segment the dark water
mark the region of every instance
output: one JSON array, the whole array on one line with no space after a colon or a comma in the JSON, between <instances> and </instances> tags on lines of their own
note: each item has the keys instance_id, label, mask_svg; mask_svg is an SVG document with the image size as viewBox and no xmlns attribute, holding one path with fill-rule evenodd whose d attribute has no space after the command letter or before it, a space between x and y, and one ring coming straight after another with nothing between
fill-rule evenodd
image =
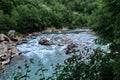
<instances>
[{"instance_id":1,"label":"dark water","mask_svg":"<svg viewBox=\"0 0 120 80\"><path fill-rule=\"evenodd\" d=\"M2 71L0 78L0 80L12 80L12 73L17 71L18 70L17 67L19 65L24 66L24 61L29 59L33 58L35 63L33 64L35 65L31 65L30 68L32 70L30 74L30 76L31 76L29 80L37 80L39 76L36 76L34 75L36 70L39 68L38 63L38 61L41 61L45 68L49 69L48 70L45 74L45 77L51 76L53 72L51 64L56 65L57 63L62 64L63 64L64 60L65 60L73 54L67 55L65 53L65 49L67 46L68 45L72 43L76 44L78 46L77 49L81 50L79 51L84 51L84 48L87 47L91 49L91 51L86 54L82 54L82 56L86 57L87 55L91 54L93 48L101 47L103 50L107 50L107 45L101 45L95 44L94 40L98 38L96 35L92 34L89 33L93 32L89 29L81 29L79 30L73 30L61 31L48 34L41 34L37 36L33 39L28 39L28 42L17 46L17 47L22 53L22 55L18 57L13 59L11 63L6 67L4 73ZM38 44L39 39L43 37L49 39L47 40L52 40L54 43L54 45L50 45L50 46ZM58 46L61 45L63 46ZM24 73L24 70L23 71Z\"/></svg>"}]
</instances>

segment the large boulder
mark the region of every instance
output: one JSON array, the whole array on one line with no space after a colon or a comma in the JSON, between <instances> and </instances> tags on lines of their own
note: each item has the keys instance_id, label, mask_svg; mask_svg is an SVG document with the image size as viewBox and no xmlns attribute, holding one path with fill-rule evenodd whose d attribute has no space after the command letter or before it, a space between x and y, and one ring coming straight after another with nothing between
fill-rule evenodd
<instances>
[{"instance_id":1,"label":"large boulder","mask_svg":"<svg viewBox=\"0 0 120 80\"><path fill-rule=\"evenodd\" d=\"M6 41L10 42L12 40L8 39L10 38L8 37L4 34L0 34L0 42Z\"/></svg>"},{"instance_id":2,"label":"large boulder","mask_svg":"<svg viewBox=\"0 0 120 80\"><path fill-rule=\"evenodd\" d=\"M8 33L8 37L13 41L19 41L19 37L16 35L16 31L14 30L10 30Z\"/></svg>"},{"instance_id":3,"label":"large boulder","mask_svg":"<svg viewBox=\"0 0 120 80\"><path fill-rule=\"evenodd\" d=\"M16 33L16 31L15 30L11 30L8 32L8 36L11 38L15 37Z\"/></svg>"},{"instance_id":4,"label":"large boulder","mask_svg":"<svg viewBox=\"0 0 120 80\"><path fill-rule=\"evenodd\" d=\"M45 39L47 38L42 38L39 40L39 44L46 45L53 45L53 42L50 40Z\"/></svg>"}]
</instances>

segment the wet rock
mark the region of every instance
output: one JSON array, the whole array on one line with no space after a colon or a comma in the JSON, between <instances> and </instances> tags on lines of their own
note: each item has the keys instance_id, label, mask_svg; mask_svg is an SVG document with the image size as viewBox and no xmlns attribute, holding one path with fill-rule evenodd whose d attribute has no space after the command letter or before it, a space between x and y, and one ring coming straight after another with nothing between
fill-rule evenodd
<instances>
[{"instance_id":1,"label":"wet rock","mask_svg":"<svg viewBox=\"0 0 120 80\"><path fill-rule=\"evenodd\" d=\"M66 49L65 54L69 54L70 52L71 51L67 48L66 47L65 51Z\"/></svg>"},{"instance_id":2,"label":"wet rock","mask_svg":"<svg viewBox=\"0 0 120 80\"><path fill-rule=\"evenodd\" d=\"M67 54L76 52L75 48L77 47L76 44L72 43L70 44L69 44L65 50L66 55Z\"/></svg>"},{"instance_id":3,"label":"wet rock","mask_svg":"<svg viewBox=\"0 0 120 80\"><path fill-rule=\"evenodd\" d=\"M76 47L76 45L72 43L66 47L69 49L72 49Z\"/></svg>"},{"instance_id":4,"label":"wet rock","mask_svg":"<svg viewBox=\"0 0 120 80\"><path fill-rule=\"evenodd\" d=\"M42 38L39 40L39 44L46 45L53 45L53 42L50 40L45 39L47 38Z\"/></svg>"},{"instance_id":5,"label":"wet rock","mask_svg":"<svg viewBox=\"0 0 120 80\"><path fill-rule=\"evenodd\" d=\"M55 37L51 38L56 41L59 40L60 40L64 39L60 36Z\"/></svg>"},{"instance_id":6,"label":"wet rock","mask_svg":"<svg viewBox=\"0 0 120 80\"><path fill-rule=\"evenodd\" d=\"M58 44L58 46L64 46L64 44Z\"/></svg>"}]
</instances>

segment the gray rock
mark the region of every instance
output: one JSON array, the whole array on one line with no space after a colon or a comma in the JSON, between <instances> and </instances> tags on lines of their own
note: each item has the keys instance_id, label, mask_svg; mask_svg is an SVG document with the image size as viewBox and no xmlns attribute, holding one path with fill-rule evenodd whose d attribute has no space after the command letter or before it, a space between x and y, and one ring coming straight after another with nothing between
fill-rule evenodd
<instances>
[{"instance_id":1,"label":"gray rock","mask_svg":"<svg viewBox=\"0 0 120 80\"><path fill-rule=\"evenodd\" d=\"M42 38L39 40L39 44L46 45L53 45L53 42L50 40L45 39L47 38Z\"/></svg>"},{"instance_id":2,"label":"gray rock","mask_svg":"<svg viewBox=\"0 0 120 80\"><path fill-rule=\"evenodd\" d=\"M8 41L4 41L0 43L0 61L1 65L0 66L3 66L9 63L12 57L19 55L20 53L15 46L15 44L7 42Z\"/></svg>"},{"instance_id":3,"label":"gray rock","mask_svg":"<svg viewBox=\"0 0 120 80\"><path fill-rule=\"evenodd\" d=\"M27 39L19 36L15 34L15 30L11 30L8 32L8 36L7 36L4 34L0 34L0 69L2 65L2 67L3 67L10 62L11 58L14 58L12 57L16 56L20 54L20 52L16 47L17 44L20 44L27 41Z\"/></svg>"},{"instance_id":4,"label":"gray rock","mask_svg":"<svg viewBox=\"0 0 120 80\"><path fill-rule=\"evenodd\" d=\"M8 35L10 38L15 37L16 31L14 30L10 30L8 33Z\"/></svg>"},{"instance_id":5,"label":"gray rock","mask_svg":"<svg viewBox=\"0 0 120 80\"><path fill-rule=\"evenodd\" d=\"M8 37L4 34L0 34L0 42L6 41L10 41L8 42L12 41L8 38L10 37Z\"/></svg>"}]
</instances>

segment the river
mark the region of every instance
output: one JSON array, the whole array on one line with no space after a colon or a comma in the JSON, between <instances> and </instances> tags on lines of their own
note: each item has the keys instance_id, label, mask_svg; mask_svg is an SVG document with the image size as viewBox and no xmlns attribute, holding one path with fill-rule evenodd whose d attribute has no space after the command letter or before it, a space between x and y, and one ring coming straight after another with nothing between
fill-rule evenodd
<instances>
[{"instance_id":1,"label":"river","mask_svg":"<svg viewBox=\"0 0 120 80\"><path fill-rule=\"evenodd\" d=\"M37 80L39 76L34 75L35 71L39 68L38 64L39 60L47 70L48 68L48 71L44 74L46 78L47 77L51 76L53 72L52 66L50 65L56 65L57 63L62 64L64 64L64 60L65 60L69 57L73 55L74 54L65 54L65 49L69 44L73 43L77 45L77 49L84 52L84 48L86 47L90 49L90 51L88 53L84 54L81 55L85 57L88 55L92 53L92 49L94 49L98 47L100 47L104 50L106 50L108 47L105 45L100 45L95 43L94 40L98 38L99 37L95 34L91 34L94 33L89 29L80 29L78 30L70 30L62 31L51 33L46 33L37 35L35 38L29 38L27 42L19 45L17 47L21 52L22 53L21 55L17 57L12 59L11 63L5 68L4 72L0 73L0 80L12 80L14 72L18 71L17 67L19 66L17 65L24 66L25 61L29 59L34 59L34 65L31 65L30 68L32 70L29 75L31 76L29 80ZM46 45L42 45L37 42L41 39L39 38L44 38L42 37L49 39L47 40L52 40L54 43L54 45L49 45L51 46ZM80 53L78 52L77 52L78 54ZM24 73L24 68L23 71Z\"/></svg>"}]
</instances>

